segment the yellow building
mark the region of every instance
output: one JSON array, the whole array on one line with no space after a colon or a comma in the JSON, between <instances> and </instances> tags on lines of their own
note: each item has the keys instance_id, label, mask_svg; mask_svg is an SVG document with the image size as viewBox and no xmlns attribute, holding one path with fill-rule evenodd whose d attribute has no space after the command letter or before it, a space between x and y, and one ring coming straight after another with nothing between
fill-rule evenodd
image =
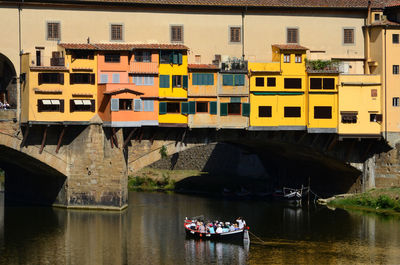
<instances>
[{"instance_id":1,"label":"yellow building","mask_svg":"<svg viewBox=\"0 0 400 265\"><path fill-rule=\"evenodd\" d=\"M22 56L22 71L25 75L25 80L22 84L22 100L21 119L22 123L37 124L76 124L81 125L88 124L90 120L96 112L97 87L96 83L97 59L92 50L80 50L70 51L67 44L60 44L58 51L53 52L50 58L41 58L41 62L38 67L34 59L39 60L27 53Z\"/></svg>"},{"instance_id":2,"label":"yellow building","mask_svg":"<svg viewBox=\"0 0 400 265\"><path fill-rule=\"evenodd\" d=\"M251 104L250 115L250 130L305 130L307 123L306 98L306 85L307 83L305 61L307 48L297 45L272 45L272 62L268 63L249 63L250 81L250 100Z\"/></svg>"},{"instance_id":3,"label":"yellow building","mask_svg":"<svg viewBox=\"0 0 400 265\"><path fill-rule=\"evenodd\" d=\"M382 118L381 103L382 94L381 89L381 81L379 75L340 75L339 82L339 121L340 119L338 133L344 137L374 137L381 138L381 133Z\"/></svg>"},{"instance_id":4,"label":"yellow building","mask_svg":"<svg viewBox=\"0 0 400 265\"><path fill-rule=\"evenodd\" d=\"M160 54L159 77L159 126L176 127L187 127L189 108L187 100L188 78L187 49L185 46L181 45L175 47L171 44L171 49L167 50L161 50Z\"/></svg>"}]
</instances>

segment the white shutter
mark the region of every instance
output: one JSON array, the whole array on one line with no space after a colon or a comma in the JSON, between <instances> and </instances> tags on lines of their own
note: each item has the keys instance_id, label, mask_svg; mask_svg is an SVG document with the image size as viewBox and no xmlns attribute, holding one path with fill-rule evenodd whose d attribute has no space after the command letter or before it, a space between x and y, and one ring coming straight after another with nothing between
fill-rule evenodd
<instances>
[{"instance_id":1,"label":"white shutter","mask_svg":"<svg viewBox=\"0 0 400 265\"><path fill-rule=\"evenodd\" d=\"M143 100L144 107L144 111L154 111L154 101L152 100Z\"/></svg>"},{"instance_id":2,"label":"white shutter","mask_svg":"<svg viewBox=\"0 0 400 265\"><path fill-rule=\"evenodd\" d=\"M120 74L118 73L113 73L112 76L112 83L120 83Z\"/></svg>"},{"instance_id":3,"label":"white shutter","mask_svg":"<svg viewBox=\"0 0 400 265\"><path fill-rule=\"evenodd\" d=\"M134 111L142 111L142 100L140 99L135 99L134 102Z\"/></svg>"},{"instance_id":4,"label":"white shutter","mask_svg":"<svg viewBox=\"0 0 400 265\"><path fill-rule=\"evenodd\" d=\"M100 83L108 83L108 75L106 74L101 74L100 77Z\"/></svg>"},{"instance_id":5,"label":"white shutter","mask_svg":"<svg viewBox=\"0 0 400 265\"><path fill-rule=\"evenodd\" d=\"M111 111L119 111L119 99L117 98L112 98L111 101Z\"/></svg>"}]
</instances>

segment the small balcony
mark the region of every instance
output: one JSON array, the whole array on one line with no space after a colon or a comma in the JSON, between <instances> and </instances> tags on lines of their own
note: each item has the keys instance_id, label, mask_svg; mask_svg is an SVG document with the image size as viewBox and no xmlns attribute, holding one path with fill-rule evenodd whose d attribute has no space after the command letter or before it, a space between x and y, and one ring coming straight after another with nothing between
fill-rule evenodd
<instances>
[{"instance_id":1,"label":"small balcony","mask_svg":"<svg viewBox=\"0 0 400 265\"><path fill-rule=\"evenodd\" d=\"M158 74L158 63L156 62L133 62L130 67L130 73L133 74Z\"/></svg>"},{"instance_id":2,"label":"small balcony","mask_svg":"<svg viewBox=\"0 0 400 265\"><path fill-rule=\"evenodd\" d=\"M227 60L222 62L221 64L221 68L220 72L223 73L247 73L248 67L248 61L243 60L238 58L230 58Z\"/></svg>"}]
</instances>

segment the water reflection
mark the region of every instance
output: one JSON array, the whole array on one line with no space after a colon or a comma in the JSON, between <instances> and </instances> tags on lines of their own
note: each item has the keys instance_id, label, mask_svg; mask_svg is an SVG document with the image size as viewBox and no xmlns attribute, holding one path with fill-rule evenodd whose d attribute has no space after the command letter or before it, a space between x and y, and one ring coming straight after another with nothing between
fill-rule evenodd
<instances>
[{"instance_id":1,"label":"water reflection","mask_svg":"<svg viewBox=\"0 0 400 265\"><path fill-rule=\"evenodd\" d=\"M39 207L2 207L4 196L0 192L0 264L186 264L258 264L263 263L286 264L347 264L351 263L360 264L370 263L397 264L400 259L400 218L352 213L341 210L332 211L326 208L314 207L297 208L289 205L264 202L225 200L173 194L149 193L130 193L129 210L120 213L88 211L77 211ZM252 231L265 242L257 244L255 238L249 248L243 245L186 239L183 224L184 217L204 214L212 219L231 220L239 216L244 216Z\"/></svg>"}]
</instances>

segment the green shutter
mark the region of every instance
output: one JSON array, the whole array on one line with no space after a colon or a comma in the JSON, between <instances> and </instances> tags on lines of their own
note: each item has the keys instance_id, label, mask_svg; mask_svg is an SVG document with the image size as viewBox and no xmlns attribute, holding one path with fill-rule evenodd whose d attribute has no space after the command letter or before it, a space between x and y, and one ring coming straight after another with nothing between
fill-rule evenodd
<instances>
[{"instance_id":1,"label":"green shutter","mask_svg":"<svg viewBox=\"0 0 400 265\"><path fill-rule=\"evenodd\" d=\"M181 52L178 54L178 64L181 65L183 60L183 56Z\"/></svg>"},{"instance_id":2,"label":"green shutter","mask_svg":"<svg viewBox=\"0 0 400 265\"><path fill-rule=\"evenodd\" d=\"M182 102L181 105L181 113L184 114L188 114L188 110L189 106L188 107L188 102Z\"/></svg>"},{"instance_id":3,"label":"green shutter","mask_svg":"<svg viewBox=\"0 0 400 265\"><path fill-rule=\"evenodd\" d=\"M177 53L173 53L173 64L178 64L178 54Z\"/></svg>"},{"instance_id":4,"label":"green shutter","mask_svg":"<svg viewBox=\"0 0 400 265\"><path fill-rule=\"evenodd\" d=\"M159 102L159 114L166 114L167 112L167 102Z\"/></svg>"},{"instance_id":5,"label":"green shutter","mask_svg":"<svg viewBox=\"0 0 400 265\"><path fill-rule=\"evenodd\" d=\"M189 104L189 114L195 114L196 112L196 102L194 101L190 101Z\"/></svg>"},{"instance_id":6,"label":"green shutter","mask_svg":"<svg viewBox=\"0 0 400 265\"><path fill-rule=\"evenodd\" d=\"M244 74L239 74L235 75L234 80L235 78L234 82L235 80L235 86L243 86L244 84Z\"/></svg>"},{"instance_id":7,"label":"green shutter","mask_svg":"<svg viewBox=\"0 0 400 265\"><path fill-rule=\"evenodd\" d=\"M208 74L207 77L207 84L210 85L214 85L214 74Z\"/></svg>"},{"instance_id":8,"label":"green shutter","mask_svg":"<svg viewBox=\"0 0 400 265\"><path fill-rule=\"evenodd\" d=\"M211 101L210 104L210 114L215 115L217 114L217 102L215 101Z\"/></svg>"},{"instance_id":9,"label":"green shutter","mask_svg":"<svg viewBox=\"0 0 400 265\"><path fill-rule=\"evenodd\" d=\"M197 73L193 73L192 76L192 85L198 85L198 74Z\"/></svg>"},{"instance_id":10,"label":"green shutter","mask_svg":"<svg viewBox=\"0 0 400 265\"><path fill-rule=\"evenodd\" d=\"M233 75L223 75L223 86L233 86Z\"/></svg>"},{"instance_id":11,"label":"green shutter","mask_svg":"<svg viewBox=\"0 0 400 265\"><path fill-rule=\"evenodd\" d=\"M159 82L159 87L162 88L168 88L170 87L169 76L170 75L160 75Z\"/></svg>"},{"instance_id":12,"label":"green shutter","mask_svg":"<svg viewBox=\"0 0 400 265\"><path fill-rule=\"evenodd\" d=\"M170 52L169 57L169 63L172 64L173 64L173 52Z\"/></svg>"},{"instance_id":13,"label":"green shutter","mask_svg":"<svg viewBox=\"0 0 400 265\"><path fill-rule=\"evenodd\" d=\"M228 114L228 103L220 103L220 116L227 116Z\"/></svg>"},{"instance_id":14,"label":"green shutter","mask_svg":"<svg viewBox=\"0 0 400 265\"><path fill-rule=\"evenodd\" d=\"M250 104L248 103L242 103L242 116L244 116L249 117L250 115Z\"/></svg>"},{"instance_id":15,"label":"green shutter","mask_svg":"<svg viewBox=\"0 0 400 265\"><path fill-rule=\"evenodd\" d=\"M182 83L184 90L186 88L187 90L188 86L188 76L187 75L183 75L182 78L182 79L183 85Z\"/></svg>"}]
</instances>

